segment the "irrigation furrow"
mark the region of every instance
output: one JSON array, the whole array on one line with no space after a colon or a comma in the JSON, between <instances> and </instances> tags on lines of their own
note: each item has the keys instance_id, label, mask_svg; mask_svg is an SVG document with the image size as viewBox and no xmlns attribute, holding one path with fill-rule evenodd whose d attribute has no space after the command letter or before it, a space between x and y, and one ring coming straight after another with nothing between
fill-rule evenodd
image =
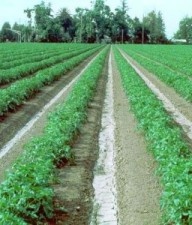
<instances>
[{"instance_id":1,"label":"irrigation furrow","mask_svg":"<svg viewBox=\"0 0 192 225\"><path fill-rule=\"evenodd\" d=\"M112 53L110 52L109 60L108 65L108 81L106 89L106 97L104 103L101 126L101 130L99 136L99 158L95 167L94 174L94 179L93 184L95 192L95 196L93 202L93 210L92 214L91 225L97 225L104 224L117 225L117 207L116 198L115 175L115 166L114 159L115 151L114 147L115 143L114 135L115 125L114 115L113 96L113 81L112 58Z\"/></svg>"}]
</instances>

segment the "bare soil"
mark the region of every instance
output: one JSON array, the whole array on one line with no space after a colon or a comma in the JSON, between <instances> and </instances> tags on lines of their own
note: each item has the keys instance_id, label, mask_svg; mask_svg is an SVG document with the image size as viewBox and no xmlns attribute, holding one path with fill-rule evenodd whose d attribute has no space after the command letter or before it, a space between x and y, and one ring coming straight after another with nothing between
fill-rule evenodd
<instances>
[{"instance_id":1,"label":"bare soil","mask_svg":"<svg viewBox=\"0 0 192 225\"><path fill-rule=\"evenodd\" d=\"M154 173L156 166L154 159L147 150L147 145L144 139L144 135L137 130L137 122L132 112L128 99L123 90L119 73L114 66L114 104L116 128L115 134L116 146L116 179L117 193L118 213L119 225L158 225L161 214L159 204L161 189L157 177L155 177Z\"/></svg>"}]
</instances>

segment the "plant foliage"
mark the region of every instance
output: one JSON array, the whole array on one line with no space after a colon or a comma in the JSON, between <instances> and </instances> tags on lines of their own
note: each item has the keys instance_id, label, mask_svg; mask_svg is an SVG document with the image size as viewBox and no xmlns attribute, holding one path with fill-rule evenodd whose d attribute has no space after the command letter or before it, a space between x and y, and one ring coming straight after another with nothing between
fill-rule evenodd
<instances>
[{"instance_id":1,"label":"plant foliage","mask_svg":"<svg viewBox=\"0 0 192 225\"><path fill-rule=\"evenodd\" d=\"M146 85L144 82L136 73L122 56L118 50L114 48L116 62L121 75L124 88L134 113L138 121L140 129L144 132L149 148L152 152L158 164L157 172L160 177L160 179L163 189L161 200L161 206L163 213L163 224L188 225L192 224L192 157L189 144L183 139L181 130L178 126L174 124L173 120L164 109L163 105Z\"/></svg>"}]
</instances>

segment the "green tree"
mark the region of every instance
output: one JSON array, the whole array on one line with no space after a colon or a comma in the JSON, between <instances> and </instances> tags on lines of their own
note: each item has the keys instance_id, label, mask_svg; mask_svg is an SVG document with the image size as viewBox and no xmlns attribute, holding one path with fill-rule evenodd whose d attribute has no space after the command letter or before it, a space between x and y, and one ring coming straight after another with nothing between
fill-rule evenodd
<instances>
[{"instance_id":1,"label":"green tree","mask_svg":"<svg viewBox=\"0 0 192 225\"><path fill-rule=\"evenodd\" d=\"M191 43L192 41L192 17L184 17L180 22L179 24L179 28L177 32L174 34L174 38L179 39L186 39L187 43Z\"/></svg>"},{"instance_id":2,"label":"green tree","mask_svg":"<svg viewBox=\"0 0 192 225\"><path fill-rule=\"evenodd\" d=\"M86 12L87 10L83 8L78 8L80 7L76 8L76 13L74 17L75 29L75 33L77 42L81 42L80 43L85 41L86 39L85 22L84 23L86 16Z\"/></svg>"},{"instance_id":3,"label":"green tree","mask_svg":"<svg viewBox=\"0 0 192 225\"><path fill-rule=\"evenodd\" d=\"M70 39L69 37L66 41L65 36L65 35L62 28L59 23L58 18L55 18L51 20L48 24L46 29L46 33L47 41L52 42L61 42L65 41L66 42L70 40Z\"/></svg>"},{"instance_id":4,"label":"green tree","mask_svg":"<svg viewBox=\"0 0 192 225\"><path fill-rule=\"evenodd\" d=\"M23 38L24 34L24 30L26 26L24 25L19 24L15 22L13 26L12 25L13 37L14 37L13 41L20 42L25 40Z\"/></svg>"},{"instance_id":5,"label":"green tree","mask_svg":"<svg viewBox=\"0 0 192 225\"><path fill-rule=\"evenodd\" d=\"M8 41L14 41L15 37L14 33L11 31L11 26L9 22L5 22L2 27L1 32L1 38L3 42Z\"/></svg>"},{"instance_id":6,"label":"green tree","mask_svg":"<svg viewBox=\"0 0 192 225\"><path fill-rule=\"evenodd\" d=\"M166 39L165 29L165 25L162 15L163 14L159 11L157 15L157 22L156 20L157 32L156 30L157 34L156 32L157 38L157 43L164 43L162 42L166 41L167 37Z\"/></svg>"},{"instance_id":7,"label":"green tree","mask_svg":"<svg viewBox=\"0 0 192 225\"><path fill-rule=\"evenodd\" d=\"M132 42L137 43L148 43L149 41L149 30L144 26L143 22L140 21L138 17L135 17L135 18L131 20L130 27L131 32Z\"/></svg>"},{"instance_id":8,"label":"green tree","mask_svg":"<svg viewBox=\"0 0 192 225\"><path fill-rule=\"evenodd\" d=\"M47 6L43 0L40 4L34 6L34 11L35 15L34 17L35 21L35 25L36 39L38 41L49 41L48 38L48 32L49 26L50 28L52 24L52 20L53 16L51 14L52 8L51 10L51 5L49 2Z\"/></svg>"},{"instance_id":9,"label":"green tree","mask_svg":"<svg viewBox=\"0 0 192 225\"><path fill-rule=\"evenodd\" d=\"M59 26L60 27L60 31L59 32L61 36L62 34L62 40L66 42L68 42L72 41L72 40L74 36L73 19L69 12L67 8L62 8L57 15L56 20L57 26L59 30Z\"/></svg>"},{"instance_id":10,"label":"green tree","mask_svg":"<svg viewBox=\"0 0 192 225\"><path fill-rule=\"evenodd\" d=\"M32 24L32 12L34 12L34 9L30 9L28 8L24 10L24 13L28 14L27 15L28 20L29 18L28 23L31 28Z\"/></svg>"},{"instance_id":11,"label":"green tree","mask_svg":"<svg viewBox=\"0 0 192 225\"><path fill-rule=\"evenodd\" d=\"M25 27L24 32L24 41L27 42L25 41L29 42L32 41L32 37L34 32L32 25L32 14L34 11L34 9L30 9L28 8L24 10L24 14L25 13L27 14L28 22L28 27Z\"/></svg>"},{"instance_id":12,"label":"green tree","mask_svg":"<svg viewBox=\"0 0 192 225\"><path fill-rule=\"evenodd\" d=\"M129 41L130 39L130 33L128 33L132 30L128 28L130 28L131 20L128 14L128 9L129 11L126 0L122 0L121 2L121 6L120 7L115 9L114 20L114 25L113 32L115 27L117 30L118 35L117 39L118 41L124 43L122 42Z\"/></svg>"},{"instance_id":13,"label":"green tree","mask_svg":"<svg viewBox=\"0 0 192 225\"><path fill-rule=\"evenodd\" d=\"M95 25L96 41L99 42L100 42L101 38L105 37L104 36L104 32L106 31L104 31L105 15L105 4L104 0L96 0L93 8L93 22Z\"/></svg>"},{"instance_id":14,"label":"green tree","mask_svg":"<svg viewBox=\"0 0 192 225\"><path fill-rule=\"evenodd\" d=\"M93 8L93 18L92 22L94 23L95 34L96 38L96 42L101 42L102 38L104 41L104 39L110 35L111 35L111 25L110 27L112 17L110 16L112 16L111 12L110 7L106 5L104 0L96 0L94 5Z\"/></svg>"},{"instance_id":15,"label":"green tree","mask_svg":"<svg viewBox=\"0 0 192 225\"><path fill-rule=\"evenodd\" d=\"M145 29L148 29L150 33L149 35L150 37L150 42L153 43L161 43L165 41L166 40L165 29L165 25L162 16L161 12L156 13L154 10L149 13L148 14L148 15L143 18L143 26L147 28Z\"/></svg>"},{"instance_id":16,"label":"green tree","mask_svg":"<svg viewBox=\"0 0 192 225\"><path fill-rule=\"evenodd\" d=\"M91 10L87 10L86 8L85 14L83 18L84 30L85 40L87 43L91 43L96 41L95 28L95 23L93 19L93 11Z\"/></svg>"},{"instance_id":17,"label":"green tree","mask_svg":"<svg viewBox=\"0 0 192 225\"><path fill-rule=\"evenodd\" d=\"M150 32L150 41L151 43L155 43L157 42L156 38L157 40L157 28L156 23L157 25L157 18L156 13L154 10L149 13L148 14L148 15L143 18L143 26L148 28Z\"/></svg>"}]
</instances>

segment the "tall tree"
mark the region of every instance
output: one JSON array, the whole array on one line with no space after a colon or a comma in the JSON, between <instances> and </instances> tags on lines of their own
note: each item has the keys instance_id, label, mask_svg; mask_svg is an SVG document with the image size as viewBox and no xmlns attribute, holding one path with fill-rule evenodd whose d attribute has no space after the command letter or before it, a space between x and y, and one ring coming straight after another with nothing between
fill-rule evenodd
<instances>
[{"instance_id":1,"label":"tall tree","mask_svg":"<svg viewBox=\"0 0 192 225\"><path fill-rule=\"evenodd\" d=\"M85 22L86 16L86 12L87 10L83 8L78 8L80 7L76 8L76 13L74 17L75 28L76 40L81 43L82 41L83 43L86 39Z\"/></svg>"},{"instance_id":2,"label":"tall tree","mask_svg":"<svg viewBox=\"0 0 192 225\"><path fill-rule=\"evenodd\" d=\"M147 27L149 29L150 33L150 42L152 43L156 43L157 35L157 18L156 13L154 10L149 13L148 14L148 15L143 18L143 26Z\"/></svg>"},{"instance_id":3,"label":"tall tree","mask_svg":"<svg viewBox=\"0 0 192 225\"><path fill-rule=\"evenodd\" d=\"M128 6L126 0L122 0L121 2L121 6L120 7L115 9L114 19L115 27L117 27L118 38L118 41L123 42L128 41L130 38L129 30L130 24L130 18L128 14Z\"/></svg>"},{"instance_id":4,"label":"tall tree","mask_svg":"<svg viewBox=\"0 0 192 225\"><path fill-rule=\"evenodd\" d=\"M14 38L13 41L20 42L25 40L23 38L24 34L24 30L26 26L19 24L15 22L13 26L12 27L13 34Z\"/></svg>"},{"instance_id":5,"label":"tall tree","mask_svg":"<svg viewBox=\"0 0 192 225\"><path fill-rule=\"evenodd\" d=\"M11 26L9 22L5 22L2 27L1 32L1 38L3 42L8 41L14 41L15 36L13 32L11 30Z\"/></svg>"},{"instance_id":6,"label":"tall tree","mask_svg":"<svg viewBox=\"0 0 192 225\"><path fill-rule=\"evenodd\" d=\"M184 17L180 22L179 24L179 28L177 32L174 34L174 38L179 39L185 39L187 42L188 43L192 42L192 17Z\"/></svg>"},{"instance_id":7,"label":"tall tree","mask_svg":"<svg viewBox=\"0 0 192 225\"><path fill-rule=\"evenodd\" d=\"M47 6L43 0L40 4L34 6L35 18L35 23L36 37L37 41L48 41L48 26L49 28L51 23L52 25L52 18L51 11L52 13L51 5L49 2Z\"/></svg>"},{"instance_id":8,"label":"tall tree","mask_svg":"<svg viewBox=\"0 0 192 225\"><path fill-rule=\"evenodd\" d=\"M24 40L28 42L32 41L32 36L34 31L32 25L32 14L34 11L33 7L32 9L26 8L28 9L23 10L25 11L23 12L27 14L28 22L28 27L25 27L24 38L25 36Z\"/></svg>"},{"instance_id":9,"label":"tall tree","mask_svg":"<svg viewBox=\"0 0 192 225\"><path fill-rule=\"evenodd\" d=\"M111 33L110 21L109 21L111 17L111 12L110 7L106 5L104 0L96 0L94 5L93 8L93 19L92 21L95 25L95 29L96 41L99 42L103 39L105 39L105 37L110 35Z\"/></svg>"},{"instance_id":10,"label":"tall tree","mask_svg":"<svg viewBox=\"0 0 192 225\"><path fill-rule=\"evenodd\" d=\"M60 32L64 33L63 34L62 37L63 35L63 41L69 42L67 41L72 41L74 33L73 24L73 19L69 12L67 8L62 8L58 13L56 19L57 17L58 23L58 24L62 30Z\"/></svg>"},{"instance_id":11,"label":"tall tree","mask_svg":"<svg viewBox=\"0 0 192 225\"><path fill-rule=\"evenodd\" d=\"M34 9L30 9L28 8L24 10L24 13L28 14L27 15L28 20L29 18L28 23L31 28L32 24L32 12L34 12Z\"/></svg>"},{"instance_id":12,"label":"tall tree","mask_svg":"<svg viewBox=\"0 0 192 225\"><path fill-rule=\"evenodd\" d=\"M135 17L135 18L131 20L130 27L130 33L132 40L132 42L137 43L148 43L149 39L149 31L144 25L142 21L140 21L138 17Z\"/></svg>"},{"instance_id":13,"label":"tall tree","mask_svg":"<svg viewBox=\"0 0 192 225\"><path fill-rule=\"evenodd\" d=\"M61 42L65 41L66 42L70 40L70 38L67 38L67 40L64 39L64 33L62 28L59 23L58 18L53 18L48 24L46 28L46 38L48 42Z\"/></svg>"},{"instance_id":14,"label":"tall tree","mask_svg":"<svg viewBox=\"0 0 192 225\"><path fill-rule=\"evenodd\" d=\"M157 29L156 33L157 31L157 43L163 43L166 39L165 28L165 24L163 18L162 13L159 11L157 15L157 21L156 23Z\"/></svg>"},{"instance_id":15,"label":"tall tree","mask_svg":"<svg viewBox=\"0 0 192 225\"><path fill-rule=\"evenodd\" d=\"M144 17L143 22L144 23L143 25L149 30L150 34L150 42L153 43L159 43L163 42L166 38L165 31L165 27L161 12L156 13L154 10L150 12L149 12L147 16Z\"/></svg>"}]
</instances>

